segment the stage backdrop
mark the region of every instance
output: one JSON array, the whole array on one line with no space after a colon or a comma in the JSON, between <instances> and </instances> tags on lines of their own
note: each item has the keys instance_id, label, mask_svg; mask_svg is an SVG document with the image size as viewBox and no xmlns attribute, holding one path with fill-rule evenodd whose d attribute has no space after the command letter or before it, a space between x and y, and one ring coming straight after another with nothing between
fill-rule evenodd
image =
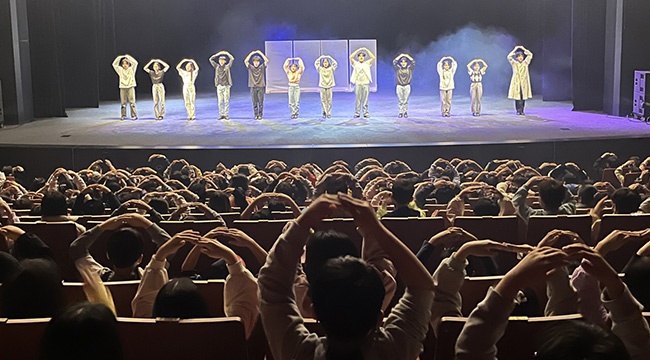
<instances>
[{"instance_id":1,"label":"stage backdrop","mask_svg":"<svg viewBox=\"0 0 650 360\"><path fill-rule=\"evenodd\" d=\"M388 0L268 1L250 0L228 1L194 0L50 0L47 6L39 6L39 1L28 1L30 32L42 34L53 28L52 45L37 41L32 43L32 53L45 54L43 47L48 45L47 56L32 57L32 67L39 67L39 85L49 78L64 85L39 88L37 104L43 104L42 97L62 97L66 106L95 106L99 100L118 100L117 78L110 65L115 56L129 52L144 65L151 57L161 58L173 66L184 57L196 58L202 72L196 83L198 92L214 92L212 69L208 61L210 55L225 48L235 56L236 63L232 70L233 91L247 91L246 70L242 62L245 55L253 49L263 49L265 41L277 41L357 39L377 39L377 77L378 91L394 91L394 75L391 60L402 51L410 54L417 60L412 93L436 95L438 81L434 66L442 55L452 55L459 61L459 71L455 77L459 96L465 96L470 81L463 69L467 61L481 56L491 65L483 82L486 96L506 96L510 72L505 56L516 45L523 44L536 54L531 67L533 93L546 98L546 91L556 101L559 94L571 88L570 57L571 19L564 11L546 11L559 1L517 0L486 1L482 0L400 1ZM173 68L164 80L169 94L179 94L183 85ZM150 97L150 81L147 74L139 68L137 73L138 95ZM548 59L549 54L544 48L553 49L552 59ZM313 63L306 62L307 70L313 70ZM38 20L52 18L56 21L43 22ZM56 105L50 109L61 111Z\"/></svg>"}]
</instances>

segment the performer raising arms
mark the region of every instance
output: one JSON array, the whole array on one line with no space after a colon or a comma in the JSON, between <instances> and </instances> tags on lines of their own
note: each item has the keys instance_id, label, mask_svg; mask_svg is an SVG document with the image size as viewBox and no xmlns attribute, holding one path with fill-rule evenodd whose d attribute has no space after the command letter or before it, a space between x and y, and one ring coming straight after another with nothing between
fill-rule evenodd
<instances>
[{"instance_id":1,"label":"performer raising arms","mask_svg":"<svg viewBox=\"0 0 650 360\"><path fill-rule=\"evenodd\" d=\"M396 89L399 105L399 117L408 118L408 102L411 90L410 84L412 79L413 72L415 64L415 60L408 54L402 53L393 60L393 66L395 70L396 80Z\"/></svg>"},{"instance_id":2,"label":"performer raising arms","mask_svg":"<svg viewBox=\"0 0 650 360\"><path fill-rule=\"evenodd\" d=\"M468 73L470 77L471 83L470 87L471 105L472 116L480 116L481 108L481 104L483 91L482 84L482 77L485 73L488 67L487 63L483 60L479 58L470 61L467 65Z\"/></svg>"},{"instance_id":3,"label":"performer raising arms","mask_svg":"<svg viewBox=\"0 0 650 360\"><path fill-rule=\"evenodd\" d=\"M130 113L133 120L137 119L137 114L135 100L135 91L136 83L135 74L138 63L132 56L126 54L117 56L113 62L112 65L119 78L120 99L121 105L121 120L124 120L126 116L126 106L127 100L130 105Z\"/></svg>"},{"instance_id":4,"label":"performer raising arms","mask_svg":"<svg viewBox=\"0 0 650 360\"><path fill-rule=\"evenodd\" d=\"M266 85L265 80L265 70L268 63L268 59L262 51L258 50L255 50L250 52L244 60L246 66L249 74L248 79L248 85L250 89L255 118L257 120L261 120L263 116L263 111L265 88Z\"/></svg>"},{"instance_id":5,"label":"performer raising arms","mask_svg":"<svg viewBox=\"0 0 650 360\"><path fill-rule=\"evenodd\" d=\"M441 112L444 117L450 117L451 104L453 91L455 87L454 78L457 67L457 63L453 57L449 56L443 56L437 64L437 69L440 79L440 84Z\"/></svg>"},{"instance_id":6,"label":"performer raising arms","mask_svg":"<svg viewBox=\"0 0 650 360\"><path fill-rule=\"evenodd\" d=\"M360 117L361 109L363 109L363 113L364 118L369 118L370 116L368 109L369 84L372 82L372 78L370 68L374 62L375 56L370 50L364 47L361 47L353 52L349 57L350 63L353 68L351 76L351 83L355 84L355 112L354 117L356 118ZM366 62L366 55L368 59Z\"/></svg>"},{"instance_id":7,"label":"performer raising arms","mask_svg":"<svg viewBox=\"0 0 650 360\"><path fill-rule=\"evenodd\" d=\"M152 84L152 91L154 106L154 113L157 120L162 120L165 114L165 88L163 82L164 75L168 70L170 65L159 59L151 59L145 66L143 70L149 74ZM149 68L153 65L153 70Z\"/></svg>"},{"instance_id":8,"label":"performer raising arms","mask_svg":"<svg viewBox=\"0 0 650 360\"><path fill-rule=\"evenodd\" d=\"M185 105L188 115L188 120L195 120L195 108L196 92L194 83L198 75L199 69L198 65L194 59L182 59L176 67L176 68L183 81L183 94Z\"/></svg>"},{"instance_id":9,"label":"performer raising arms","mask_svg":"<svg viewBox=\"0 0 650 360\"><path fill-rule=\"evenodd\" d=\"M283 64L283 68L287 76L289 84L288 94L289 100L289 105L292 119L297 119L299 112L300 92L300 88L299 84L305 68L303 61L299 56L295 58L287 58Z\"/></svg>"},{"instance_id":10,"label":"performer raising arms","mask_svg":"<svg viewBox=\"0 0 650 360\"><path fill-rule=\"evenodd\" d=\"M232 80L230 70L234 61L234 57L227 51L220 51L210 57L209 60L215 71L215 77L214 81L217 92L219 110L220 114L219 120L229 120L229 111L230 89L232 85Z\"/></svg>"},{"instance_id":11,"label":"performer raising arms","mask_svg":"<svg viewBox=\"0 0 650 360\"><path fill-rule=\"evenodd\" d=\"M319 74L319 84L323 118L331 118L332 98L332 90L335 85L334 72L339 64L329 55L323 55L316 59L314 64Z\"/></svg>"},{"instance_id":12,"label":"performer raising arms","mask_svg":"<svg viewBox=\"0 0 650 360\"><path fill-rule=\"evenodd\" d=\"M508 60L511 64L513 72L509 89L508 98L515 100L515 104L517 115L524 115L525 100L532 98L531 84L530 82L529 67L534 54L524 47L519 45L514 48L508 55Z\"/></svg>"}]
</instances>

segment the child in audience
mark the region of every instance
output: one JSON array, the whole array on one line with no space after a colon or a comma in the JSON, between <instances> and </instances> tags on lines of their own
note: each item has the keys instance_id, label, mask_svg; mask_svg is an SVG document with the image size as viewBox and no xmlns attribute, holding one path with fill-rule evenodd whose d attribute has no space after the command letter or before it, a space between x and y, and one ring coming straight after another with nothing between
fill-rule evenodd
<instances>
[{"instance_id":1,"label":"child in audience","mask_svg":"<svg viewBox=\"0 0 650 360\"><path fill-rule=\"evenodd\" d=\"M275 359L360 359L414 359L420 354L428 326L427 321L430 315L433 285L429 274L405 245L384 228L378 220L373 209L368 203L342 194L336 195L322 195L295 221L291 223L273 247L259 277L262 321ZM297 307L293 287L297 265L310 230L318 225L335 207L341 207L355 219L361 233L377 242L395 264L395 268L403 275L406 291L400 302L391 312L383 326L377 326L383 317L381 307L384 300L384 288L380 276L362 260L347 256L329 260L323 266L319 275L310 284L310 288L314 311L326 334L323 339L307 331Z\"/></svg>"}]
</instances>

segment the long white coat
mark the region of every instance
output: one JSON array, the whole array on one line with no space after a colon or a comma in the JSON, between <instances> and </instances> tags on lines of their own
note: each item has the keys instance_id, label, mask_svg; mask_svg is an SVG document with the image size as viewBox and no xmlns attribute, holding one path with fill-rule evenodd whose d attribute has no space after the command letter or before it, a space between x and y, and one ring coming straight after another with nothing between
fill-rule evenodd
<instances>
[{"instance_id":1,"label":"long white coat","mask_svg":"<svg viewBox=\"0 0 650 360\"><path fill-rule=\"evenodd\" d=\"M508 59L512 66L513 72L509 89L508 96L509 99L520 100L524 100L532 98L532 94L529 71L529 66L533 57L533 53L526 49L524 49L525 58L521 63L515 59L515 54L517 49L513 49L513 51L508 54Z\"/></svg>"}]
</instances>

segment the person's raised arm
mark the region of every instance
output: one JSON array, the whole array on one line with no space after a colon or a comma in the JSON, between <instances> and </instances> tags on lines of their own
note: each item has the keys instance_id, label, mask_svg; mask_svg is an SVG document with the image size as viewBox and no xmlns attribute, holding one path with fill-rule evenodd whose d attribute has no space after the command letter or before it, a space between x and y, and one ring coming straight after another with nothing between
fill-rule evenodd
<instances>
[{"instance_id":1,"label":"person's raised arm","mask_svg":"<svg viewBox=\"0 0 650 360\"><path fill-rule=\"evenodd\" d=\"M486 63L483 59L479 59L478 61L480 61L483 65L482 69L481 70L482 73L485 73L488 67L487 61Z\"/></svg>"},{"instance_id":2,"label":"person's raised arm","mask_svg":"<svg viewBox=\"0 0 650 360\"><path fill-rule=\"evenodd\" d=\"M163 72L167 72L169 70L170 66L164 61L160 59L156 59L157 62L162 66L162 70Z\"/></svg>"},{"instance_id":3,"label":"person's raised arm","mask_svg":"<svg viewBox=\"0 0 650 360\"><path fill-rule=\"evenodd\" d=\"M525 62L529 64L532 60L533 56L533 53L525 47L521 46L521 47L523 50L526 57L524 61Z\"/></svg>"},{"instance_id":4,"label":"person's raised arm","mask_svg":"<svg viewBox=\"0 0 650 360\"><path fill-rule=\"evenodd\" d=\"M349 55L349 59L352 66L353 65L357 62L356 61L355 59L358 53L364 49L362 48L358 48Z\"/></svg>"},{"instance_id":5,"label":"person's raised arm","mask_svg":"<svg viewBox=\"0 0 650 360\"><path fill-rule=\"evenodd\" d=\"M373 237L388 255L401 277L407 287L424 289L429 290L433 290L433 283L430 275L426 269L417 259L415 255L378 220L373 209L368 202L354 198L345 194L339 194L338 197L342 208L352 215L362 234Z\"/></svg>"},{"instance_id":6,"label":"person's raised arm","mask_svg":"<svg viewBox=\"0 0 650 360\"><path fill-rule=\"evenodd\" d=\"M263 61L263 62L265 66L269 64L268 63L269 59L267 57L261 50L257 50L257 53L262 57Z\"/></svg>"},{"instance_id":7,"label":"person's raised arm","mask_svg":"<svg viewBox=\"0 0 650 360\"><path fill-rule=\"evenodd\" d=\"M182 68L182 64L186 61L188 60L184 59L182 60L177 64L176 69L179 73L180 75L181 71L185 71ZM170 166L171 168L171 165Z\"/></svg>"},{"instance_id":8,"label":"person's raised arm","mask_svg":"<svg viewBox=\"0 0 650 360\"><path fill-rule=\"evenodd\" d=\"M257 50L253 50L246 56L244 60L243 60L245 65L247 68L250 67L250 60L253 55L256 51Z\"/></svg>"},{"instance_id":9,"label":"person's raised arm","mask_svg":"<svg viewBox=\"0 0 650 360\"><path fill-rule=\"evenodd\" d=\"M239 229L222 227L211 230L205 237L210 238L224 237L223 238L227 239L228 244L249 249L260 265L263 265L266 261L268 254L255 240Z\"/></svg>"},{"instance_id":10,"label":"person's raised arm","mask_svg":"<svg viewBox=\"0 0 650 360\"><path fill-rule=\"evenodd\" d=\"M215 68L216 68L219 66L218 59L220 55L220 52L219 52L210 56L209 61L211 65Z\"/></svg>"},{"instance_id":11,"label":"person's raised arm","mask_svg":"<svg viewBox=\"0 0 650 360\"><path fill-rule=\"evenodd\" d=\"M137 68L138 64L137 60L130 55L129 54L125 54L124 56L130 64L134 72Z\"/></svg>"},{"instance_id":12,"label":"person's raised arm","mask_svg":"<svg viewBox=\"0 0 650 360\"><path fill-rule=\"evenodd\" d=\"M456 60L452 57L450 55L449 59L451 63L451 69L452 73L455 73L457 69L457 64Z\"/></svg>"},{"instance_id":13,"label":"person's raised arm","mask_svg":"<svg viewBox=\"0 0 650 360\"><path fill-rule=\"evenodd\" d=\"M112 64L112 68L113 67L115 71L118 71L121 64L120 65L120 60L125 56L123 55L118 55L114 60Z\"/></svg>"},{"instance_id":14,"label":"person's raised arm","mask_svg":"<svg viewBox=\"0 0 650 360\"><path fill-rule=\"evenodd\" d=\"M151 71L149 67L155 62L155 59L151 59L143 68L143 72L144 71L148 73Z\"/></svg>"},{"instance_id":15,"label":"person's raised arm","mask_svg":"<svg viewBox=\"0 0 650 360\"><path fill-rule=\"evenodd\" d=\"M303 58L297 57L298 65L299 70L298 68L299 73L303 73L305 69L304 63L302 59Z\"/></svg>"},{"instance_id":16,"label":"person's raised arm","mask_svg":"<svg viewBox=\"0 0 650 360\"><path fill-rule=\"evenodd\" d=\"M367 53L369 58L368 61L370 65L372 65L376 59L376 57L374 53L369 50L370 49L365 48L365 50Z\"/></svg>"},{"instance_id":17,"label":"person's raised arm","mask_svg":"<svg viewBox=\"0 0 650 360\"><path fill-rule=\"evenodd\" d=\"M292 59L293 58L287 58L283 64L283 68L286 74L287 73L290 71L290 63Z\"/></svg>"},{"instance_id":18,"label":"person's raised arm","mask_svg":"<svg viewBox=\"0 0 650 360\"><path fill-rule=\"evenodd\" d=\"M314 65L317 70L321 68L321 62L325 57L325 55L321 55L315 60Z\"/></svg>"},{"instance_id":19,"label":"person's raised arm","mask_svg":"<svg viewBox=\"0 0 650 360\"><path fill-rule=\"evenodd\" d=\"M194 69L197 73L199 71L199 67L197 62L193 59L189 59L188 61L192 64L193 64Z\"/></svg>"}]
</instances>

